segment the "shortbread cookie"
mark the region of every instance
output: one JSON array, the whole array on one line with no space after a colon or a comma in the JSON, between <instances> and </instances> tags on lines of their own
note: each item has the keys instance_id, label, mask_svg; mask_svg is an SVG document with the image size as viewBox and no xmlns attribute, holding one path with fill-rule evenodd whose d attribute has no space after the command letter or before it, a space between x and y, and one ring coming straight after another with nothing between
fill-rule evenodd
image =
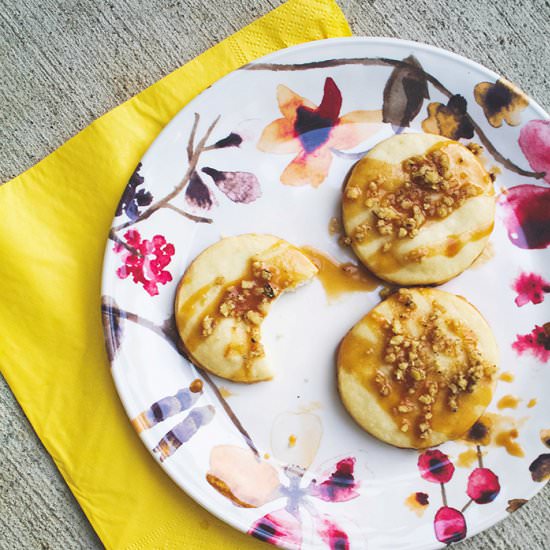
<instances>
[{"instance_id":1,"label":"shortbread cookie","mask_svg":"<svg viewBox=\"0 0 550 550\"><path fill-rule=\"evenodd\" d=\"M491 401L495 384L498 353L496 342L490 327L477 309L462 297L432 288L400 289L378 305L353 327L340 344L337 361L338 387L345 407L362 428L380 440L399 447L410 448L425 448L460 437L474 424Z\"/></svg>"},{"instance_id":2,"label":"shortbread cookie","mask_svg":"<svg viewBox=\"0 0 550 550\"><path fill-rule=\"evenodd\" d=\"M364 265L382 279L401 285L423 285L445 282L465 270L483 250L493 228L495 208L495 197L492 180L477 156L480 147L474 144L468 147L437 135L419 133L397 135L378 144L355 166L344 189L342 207L344 228L355 252Z\"/></svg>"},{"instance_id":3,"label":"shortbread cookie","mask_svg":"<svg viewBox=\"0 0 550 550\"><path fill-rule=\"evenodd\" d=\"M312 278L317 272L315 265L297 248L282 239L269 235L247 234L223 239L205 250L192 263L179 283L175 303L175 312L177 327L185 349L196 363L216 375L235 381L254 382L271 378L273 373L261 342L261 325L273 301L284 291L293 289Z\"/></svg>"}]
</instances>

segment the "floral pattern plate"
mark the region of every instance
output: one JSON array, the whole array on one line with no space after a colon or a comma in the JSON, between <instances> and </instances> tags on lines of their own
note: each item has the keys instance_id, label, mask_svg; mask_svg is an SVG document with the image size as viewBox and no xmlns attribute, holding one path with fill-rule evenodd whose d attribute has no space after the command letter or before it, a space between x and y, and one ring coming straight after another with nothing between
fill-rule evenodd
<instances>
[{"instance_id":1,"label":"floral pattern plate","mask_svg":"<svg viewBox=\"0 0 550 550\"><path fill-rule=\"evenodd\" d=\"M285 548L436 548L481 531L513 512L539 490L550 474L550 315L550 120L544 111L507 80L462 57L426 45L390 39L351 38L319 41L281 51L241 68L218 82L185 107L156 139L129 180L116 213L106 251L103 276L103 314L106 340L116 386L132 423L152 455L180 487L211 512L243 532ZM219 379L191 365L179 347L172 314L176 285L192 258L221 237L250 232L275 234L296 244L313 246L341 262L357 261L328 229L330 219L338 215L342 182L354 162L379 141L394 134L409 131L438 133L467 143L471 139L484 147L485 162L495 172L498 201L496 224L487 249L471 268L442 286L474 303L491 324L501 348L500 380L490 409L463 439L421 453L389 447L364 433L342 408L335 385L334 353L345 332L381 299L377 291L349 293L330 301L318 280L279 301L264 324L264 342L278 373L273 381L244 386Z\"/></svg>"}]
</instances>

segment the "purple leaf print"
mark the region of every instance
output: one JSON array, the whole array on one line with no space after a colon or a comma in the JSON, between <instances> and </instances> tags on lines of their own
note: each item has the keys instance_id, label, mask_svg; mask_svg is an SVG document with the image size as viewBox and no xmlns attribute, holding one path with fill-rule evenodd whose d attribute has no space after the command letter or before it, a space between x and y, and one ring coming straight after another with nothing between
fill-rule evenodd
<instances>
[{"instance_id":1,"label":"purple leaf print","mask_svg":"<svg viewBox=\"0 0 550 550\"><path fill-rule=\"evenodd\" d=\"M214 198L209 188L204 183L198 173L195 171L191 176L190 181L185 193L185 200L191 207L206 210L210 210L214 202Z\"/></svg>"},{"instance_id":2,"label":"purple leaf print","mask_svg":"<svg viewBox=\"0 0 550 550\"><path fill-rule=\"evenodd\" d=\"M144 430L149 429L154 426L172 416L190 408L199 398L202 392L194 392L187 388L182 388L175 395L165 397L152 404L149 408L142 412L132 420L132 424L138 433Z\"/></svg>"},{"instance_id":3,"label":"purple leaf print","mask_svg":"<svg viewBox=\"0 0 550 550\"><path fill-rule=\"evenodd\" d=\"M212 178L217 186L228 198L234 202L247 204L253 202L261 196L261 191L259 182L255 175L249 172L222 172L210 167L206 167L201 170Z\"/></svg>"},{"instance_id":4,"label":"purple leaf print","mask_svg":"<svg viewBox=\"0 0 550 550\"><path fill-rule=\"evenodd\" d=\"M215 148L238 147L243 141L242 137L238 134L232 132L227 136L225 138L221 139L215 143L213 147Z\"/></svg>"},{"instance_id":5,"label":"purple leaf print","mask_svg":"<svg viewBox=\"0 0 550 550\"><path fill-rule=\"evenodd\" d=\"M140 214L139 207L150 205L153 199L152 194L144 189L137 190L137 187L144 184L144 178L139 173L139 172L143 164L139 163L129 180L117 208L115 216L120 216L124 212L131 221L135 221Z\"/></svg>"},{"instance_id":6,"label":"purple leaf print","mask_svg":"<svg viewBox=\"0 0 550 550\"><path fill-rule=\"evenodd\" d=\"M396 67L392 72L385 86L383 96L383 122L390 123L401 128L409 126L411 122L419 113L424 100L429 98L428 87L426 77L418 60L412 54L403 60L404 65Z\"/></svg>"},{"instance_id":7,"label":"purple leaf print","mask_svg":"<svg viewBox=\"0 0 550 550\"><path fill-rule=\"evenodd\" d=\"M120 346L122 337L125 317L115 312L115 310L119 312L118 307L114 299L108 296L102 296L102 321L104 329L105 341L109 361L112 362Z\"/></svg>"},{"instance_id":8,"label":"purple leaf print","mask_svg":"<svg viewBox=\"0 0 550 550\"><path fill-rule=\"evenodd\" d=\"M172 428L159 442L153 450L154 453L159 459L161 463L174 454L181 445L186 442L203 426L209 423L215 414L214 406L208 405L207 406L194 408L184 420Z\"/></svg>"},{"instance_id":9,"label":"purple leaf print","mask_svg":"<svg viewBox=\"0 0 550 550\"><path fill-rule=\"evenodd\" d=\"M550 479L550 454L546 453L540 455L533 461L529 467L533 481L538 482L542 482Z\"/></svg>"},{"instance_id":10,"label":"purple leaf print","mask_svg":"<svg viewBox=\"0 0 550 550\"><path fill-rule=\"evenodd\" d=\"M348 457L339 461L336 465L334 470L327 478L320 482L314 479L307 489L308 494L327 502L342 502L350 500L359 496L357 490L360 484L354 477L354 468L356 459L352 457Z\"/></svg>"},{"instance_id":11,"label":"purple leaf print","mask_svg":"<svg viewBox=\"0 0 550 550\"><path fill-rule=\"evenodd\" d=\"M301 521L285 509L280 509L265 515L253 523L248 532L252 536L262 541L267 542L276 546L300 548L302 540Z\"/></svg>"}]
</instances>

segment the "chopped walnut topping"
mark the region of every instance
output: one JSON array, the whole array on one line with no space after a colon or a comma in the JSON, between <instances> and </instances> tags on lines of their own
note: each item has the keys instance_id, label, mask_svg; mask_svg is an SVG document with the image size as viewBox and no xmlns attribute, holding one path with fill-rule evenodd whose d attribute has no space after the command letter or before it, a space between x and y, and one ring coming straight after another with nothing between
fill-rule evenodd
<instances>
[{"instance_id":1,"label":"chopped walnut topping","mask_svg":"<svg viewBox=\"0 0 550 550\"><path fill-rule=\"evenodd\" d=\"M432 404L434 401L433 397L428 394L423 394L418 397L419 402L423 403L424 404Z\"/></svg>"},{"instance_id":2,"label":"chopped walnut topping","mask_svg":"<svg viewBox=\"0 0 550 550\"><path fill-rule=\"evenodd\" d=\"M361 193L361 190L356 186L348 186L345 191L345 196L346 198L351 200L355 200L360 197Z\"/></svg>"},{"instance_id":3,"label":"chopped walnut topping","mask_svg":"<svg viewBox=\"0 0 550 550\"><path fill-rule=\"evenodd\" d=\"M407 420L403 420L401 424L400 429L403 432L408 432L410 425L408 421Z\"/></svg>"},{"instance_id":4,"label":"chopped walnut topping","mask_svg":"<svg viewBox=\"0 0 550 550\"><path fill-rule=\"evenodd\" d=\"M474 142L470 142L465 146L475 155L480 155L483 150L482 146Z\"/></svg>"},{"instance_id":5,"label":"chopped walnut topping","mask_svg":"<svg viewBox=\"0 0 550 550\"><path fill-rule=\"evenodd\" d=\"M241 282L241 288L244 289L250 289L254 287L255 285L254 281L244 280L242 281Z\"/></svg>"},{"instance_id":6,"label":"chopped walnut topping","mask_svg":"<svg viewBox=\"0 0 550 550\"><path fill-rule=\"evenodd\" d=\"M399 303L403 304L406 308L415 309L416 305L413 300L410 292L405 289L400 289L398 292L397 299Z\"/></svg>"},{"instance_id":7,"label":"chopped walnut topping","mask_svg":"<svg viewBox=\"0 0 550 550\"><path fill-rule=\"evenodd\" d=\"M398 334L392 337L391 336L390 343L392 345L398 345L402 344L404 340L404 336Z\"/></svg>"},{"instance_id":8,"label":"chopped walnut topping","mask_svg":"<svg viewBox=\"0 0 550 550\"><path fill-rule=\"evenodd\" d=\"M328 230L330 235L335 235L340 233L341 231L341 225L339 219L336 217L332 217L329 222L329 226Z\"/></svg>"},{"instance_id":9,"label":"chopped walnut topping","mask_svg":"<svg viewBox=\"0 0 550 550\"><path fill-rule=\"evenodd\" d=\"M207 337L211 335L213 333L213 329L214 321L213 317L206 315L208 316L205 316L202 322L202 328L201 333L203 337Z\"/></svg>"},{"instance_id":10,"label":"chopped walnut topping","mask_svg":"<svg viewBox=\"0 0 550 550\"><path fill-rule=\"evenodd\" d=\"M370 225L365 224L361 224L356 227L353 233L353 237L356 242L361 242L366 238L367 234L371 229Z\"/></svg>"},{"instance_id":11,"label":"chopped walnut topping","mask_svg":"<svg viewBox=\"0 0 550 550\"><path fill-rule=\"evenodd\" d=\"M219 309L220 313L225 317L227 317L230 315L231 311L236 306L230 302L224 302L220 305Z\"/></svg>"},{"instance_id":12,"label":"chopped walnut topping","mask_svg":"<svg viewBox=\"0 0 550 550\"><path fill-rule=\"evenodd\" d=\"M392 294L395 292L395 288L388 287L384 287L379 291L379 295L382 300L386 299L387 298Z\"/></svg>"},{"instance_id":13,"label":"chopped walnut topping","mask_svg":"<svg viewBox=\"0 0 550 550\"><path fill-rule=\"evenodd\" d=\"M257 312L253 310L250 310L246 312L246 319L255 325L260 325L263 319L263 317Z\"/></svg>"},{"instance_id":14,"label":"chopped walnut topping","mask_svg":"<svg viewBox=\"0 0 550 550\"><path fill-rule=\"evenodd\" d=\"M425 373L422 369L416 367L411 369L411 377L416 381L421 381L425 379L426 378L426 374Z\"/></svg>"},{"instance_id":15,"label":"chopped walnut topping","mask_svg":"<svg viewBox=\"0 0 550 550\"><path fill-rule=\"evenodd\" d=\"M408 235L408 231L404 227L400 227L398 231L398 238L403 238L407 236Z\"/></svg>"},{"instance_id":16,"label":"chopped walnut topping","mask_svg":"<svg viewBox=\"0 0 550 550\"><path fill-rule=\"evenodd\" d=\"M381 319L380 324L386 332L386 339L381 355L388 371L385 375L379 374L377 378L378 390L381 396L389 395L395 388L400 386L400 395L407 395L407 399L399 403L393 410L394 414L413 414L408 420L408 430L414 426L417 436L426 439L432 431L433 405L440 400L447 405L449 411L459 411L461 394L474 391L476 386L482 379L492 377L496 370L495 366L485 361L479 349L476 335L460 319L449 319L442 305L434 301L431 310L414 321L420 325L420 334L411 334L406 328L406 323L411 311L417 306L413 302L411 292L406 289L400 289L396 295L397 308L393 310L393 317L389 319Z\"/></svg>"},{"instance_id":17,"label":"chopped walnut topping","mask_svg":"<svg viewBox=\"0 0 550 550\"><path fill-rule=\"evenodd\" d=\"M351 238L346 236L341 236L338 240L338 242L342 247L346 247L351 245Z\"/></svg>"},{"instance_id":18,"label":"chopped walnut topping","mask_svg":"<svg viewBox=\"0 0 550 550\"><path fill-rule=\"evenodd\" d=\"M436 218L445 218L462 205L468 198L482 193L483 189L467 182L467 177L462 180L451 170L450 158L441 148L424 155L419 155L407 159L402 163L405 179L402 185L396 190L379 196L383 181L372 181L367 184L364 190L366 198L364 203L366 207L372 209L375 229L381 235L395 235L399 238L416 237L426 220ZM362 242L367 236L364 232L360 232L357 240ZM346 196L349 191L354 196L356 187L346 188Z\"/></svg>"}]
</instances>

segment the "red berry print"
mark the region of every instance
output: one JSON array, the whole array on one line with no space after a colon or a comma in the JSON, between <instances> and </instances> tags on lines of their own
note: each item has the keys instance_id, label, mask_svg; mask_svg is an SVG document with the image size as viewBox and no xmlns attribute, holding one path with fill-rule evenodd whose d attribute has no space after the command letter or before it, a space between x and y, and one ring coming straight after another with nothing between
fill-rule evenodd
<instances>
[{"instance_id":1,"label":"red berry print","mask_svg":"<svg viewBox=\"0 0 550 550\"><path fill-rule=\"evenodd\" d=\"M490 469L484 468L475 468L468 477L467 494L472 500L479 504L485 504L491 502L496 498L500 491L500 486L498 476L493 473Z\"/></svg>"},{"instance_id":2,"label":"red berry print","mask_svg":"<svg viewBox=\"0 0 550 550\"><path fill-rule=\"evenodd\" d=\"M545 293L550 293L550 282L545 281L541 276L534 273L522 273L516 280L513 285L514 290L516 291L518 295L515 299L516 306L520 307L530 302L536 304L543 302Z\"/></svg>"},{"instance_id":3,"label":"red berry print","mask_svg":"<svg viewBox=\"0 0 550 550\"><path fill-rule=\"evenodd\" d=\"M542 362L547 362L550 358L550 323L546 323L542 326L535 325L535 328L529 333L522 335L518 334L515 341L512 345L512 347L520 356L527 352L531 354Z\"/></svg>"},{"instance_id":4,"label":"red berry print","mask_svg":"<svg viewBox=\"0 0 550 550\"><path fill-rule=\"evenodd\" d=\"M437 540L443 543L448 544L459 541L465 538L467 531L465 519L463 515L460 511L450 507L444 506L437 511L434 520L434 529Z\"/></svg>"},{"instance_id":5,"label":"red berry print","mask_svg":"<svg viewBox=\"0 0 550 550\"><path fill-rule=\"evenodd\" d=\"M447 455L438 450L428 450L420 455L418 461L418 465L422 478L428 481L436 483L446 483L451 479L455 470L454 466L450 461Z\"/></svg>"},{"instance_id":6,"label":"red berry print","mask_svg":"<svg viewBox=\"0 0 550 550\"><path fill-rule=\"evenodd\" d=\"M172 280L172 275L164 268L170 263L175 251L173 244L168 243L163 235L156 235L150 240L142 240L138 230L129 230L124 235L126 247L122 242L116 242L113 248L114 252L120 255L123 263L116 271L118 277L124 279L131 276L134 282L142 285L145 290L152 296L158 295L158 284L164 285Z\"/></svg>"}]
</instances>

